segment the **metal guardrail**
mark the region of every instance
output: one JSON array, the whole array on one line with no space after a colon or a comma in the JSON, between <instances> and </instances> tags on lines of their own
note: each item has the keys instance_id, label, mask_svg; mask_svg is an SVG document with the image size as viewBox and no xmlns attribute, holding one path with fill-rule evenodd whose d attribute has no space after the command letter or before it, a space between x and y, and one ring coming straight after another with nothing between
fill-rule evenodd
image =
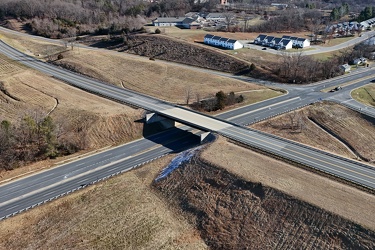
<instances>
[{"instance_id":1,"label":"metal guardrail","mask_svg":"<svg viewBox=\"0 0 375 250\"><path fill-rule=\"evenodd\" d=\"M332 101L346 107L347 108L348 108L359 113L366 115L370 117L375 118L375 114L367 111L366 109L358 108L352 105L335 100L330 100Z\"/></svg>"},{"instance_id":2,"label":"metal guardrail","mask_svg":"<svg viewBox=\"0 0 375 250\"><path fill-rule=\"evenodd\" d=\"M285 156L279 153L261 148L255 145L251 145L243 140L241 139L235 138L231 136L224 136L228 138L249 146L258 150L274 155L278 157L307 167L312 169L335 177L350 182L348 183L353 183L361 187L368 189L372 189L372 187L368 186L341 176L339 176L331 172L318 168L315 167L307 163L303 162L299 160L293 159L287 156Z\"/></svg>"},{"instance_id":3,"label":"metal guardrail","mask_svg":"<svg viewBox=\"0 0 375 250\"><path fill-rule=\"evenodd\" d=\"M89 184L82 185L78 187L76 187L61 194L59 194L50 198L34 204L27 207L11 213L0 218L0 221L16 215L28 210L44 204L72 193L87 187L96 183L113 177L118 175L149 163L165 156L169 154L170 153L165 153L165 154L158 156L148 160L145 162L137 164L127 169L124 169L108 175L88 183Z\"/></svg>"}]
</instances>

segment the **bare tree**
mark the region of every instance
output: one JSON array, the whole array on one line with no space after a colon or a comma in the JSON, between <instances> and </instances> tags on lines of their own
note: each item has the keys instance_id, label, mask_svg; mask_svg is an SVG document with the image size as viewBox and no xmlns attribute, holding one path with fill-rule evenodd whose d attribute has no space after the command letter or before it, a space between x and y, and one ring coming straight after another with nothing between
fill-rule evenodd
<instances>
[{"instance_id":1,"label":"bare tree","mask_svg":"<svg viewBox=\"0 0 375 250\"><path fill-rule=\"evenodd\" d=\"M224 12L223 15L225 19L224 18L224 22L227 27L226 26L228 32L229 30L230 32L230 25L232 25L234 21L235 17L236 16L232 13L228 12Z\"/></svg>"},{"instance_id":2,"label":"bare tree","mask_svg":"<svg viewBox=\"0 0 375 250\"><path fill-rule=\"evenodd\" d=\"M192 97L192 90L190 86L189 86L185 88L185 95L186 105L189 105L190 101Z\"/></svg>"}]
</instances>

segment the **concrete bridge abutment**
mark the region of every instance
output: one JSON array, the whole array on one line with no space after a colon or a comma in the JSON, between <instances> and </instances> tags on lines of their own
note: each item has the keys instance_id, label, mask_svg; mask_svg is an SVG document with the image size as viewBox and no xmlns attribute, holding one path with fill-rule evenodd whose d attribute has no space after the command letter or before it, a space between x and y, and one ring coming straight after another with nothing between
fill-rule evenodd
<instances>
[{"instance_id":1,"label":"concrete bridge abutment","mask_svg":"<svg viewBox=\"0 0 375 250\"><path fill-rule=\"evenodd\" d=\"M163 129L167 129L171 128L175 126L175 121L168 118L166 118L155 113L148 113L150 114L146 114L146 119L145 117L146 124L159 123L157 124L163 128Z\"/></svg>"}]
</instances>

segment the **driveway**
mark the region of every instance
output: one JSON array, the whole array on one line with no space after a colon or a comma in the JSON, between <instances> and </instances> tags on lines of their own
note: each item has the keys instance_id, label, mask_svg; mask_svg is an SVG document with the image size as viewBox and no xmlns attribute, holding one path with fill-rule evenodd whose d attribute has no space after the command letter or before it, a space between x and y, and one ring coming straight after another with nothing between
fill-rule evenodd
<instances>
[{"instance_id":1,"label":"driveway","mask_svg":"<svg viewBox=\"0 0 375 250\"><path fill-rule=\"evenodd\" d=\"M310 55L329 52L343 49L354 45L362 42L374 36L375 36L375 31L367 31L369 32L364 32L361 37L356 37L350 40L337 45L328 47L324 47L317 45L313 45L309 47L311 49L307 50L300 50L302 51L304 55ZM261 50L268 53L277 54L281 55L279 54L285 53L285 51L278 51L271 48L267 48L266 50L262 50L265 47L258 45L252 44L248 44L249 40L240 40L241 43L246 44L246 46L252 49ZM293 54L300 53L298 52L289 52L287 53Z\"/></svg>"}]
</instances>

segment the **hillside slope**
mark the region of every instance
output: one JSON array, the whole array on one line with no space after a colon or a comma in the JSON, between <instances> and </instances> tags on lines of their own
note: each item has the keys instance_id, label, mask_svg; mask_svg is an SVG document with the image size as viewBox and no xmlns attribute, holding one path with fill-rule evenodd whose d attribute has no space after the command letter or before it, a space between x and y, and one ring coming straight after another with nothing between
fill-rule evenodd
<instances>
[{"instance_id":1,"label":"hillside slope","mask_svg":"<svg viewBox=\"0 0 375 250\"><path fill-rule=\"evenodd\" d=\"M200 232L201 236L211 249L344 249L373 249L375 245L375 233L357 224L279 191L270 187L264 186L260 183L252 182L236 176L221 168L204 161L198 157L193 160L191 164L187 164L175 171L168 177L153 184L155 188L175 210L182 213Z\"/></svg>"}]
</instances>

